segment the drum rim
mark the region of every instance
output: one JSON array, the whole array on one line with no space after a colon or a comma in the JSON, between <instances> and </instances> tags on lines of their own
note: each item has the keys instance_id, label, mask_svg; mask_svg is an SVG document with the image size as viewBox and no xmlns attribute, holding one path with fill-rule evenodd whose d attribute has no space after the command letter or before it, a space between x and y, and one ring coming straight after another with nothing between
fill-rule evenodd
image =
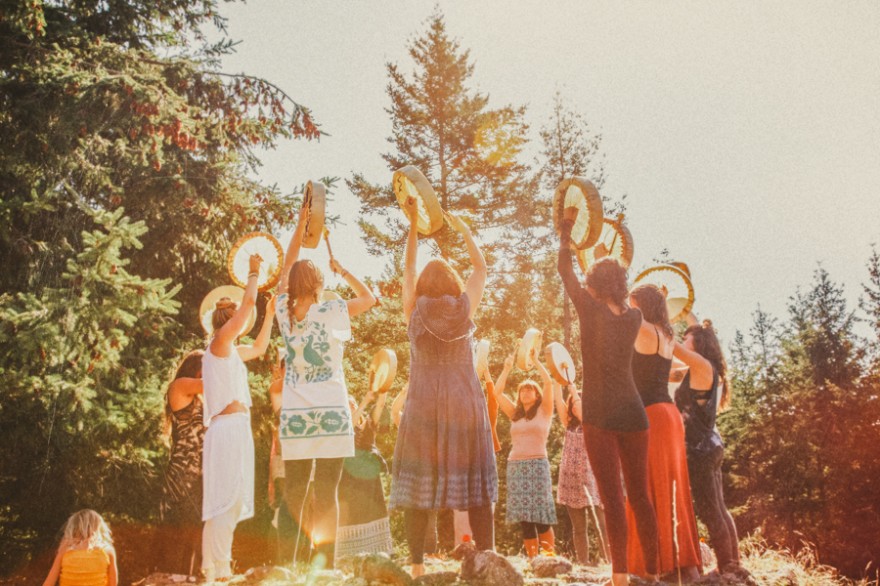
<instances>
[{"instance_id":1,"label":"drum rim","mask_svg":"<svg viewBox=\"0 0 880 586\"><path fill-rule=\"evenodd\" d=\"M230 277L234 285L243 288L247 286L247 282L242 282L235 274L233 268L235 256L242 246L250 240L259 237L264 237L272 243L276 251L278 259L275 270L269 274L268 280L262 285L258 286L258 291L263 292L268 290L275 286L279 282L284 258L284 254L283 249L279 241L271 233L259 231L255 231L247 234L238 239L234 244L227 257L227 269Z\"/></svg>"}]
</instances>

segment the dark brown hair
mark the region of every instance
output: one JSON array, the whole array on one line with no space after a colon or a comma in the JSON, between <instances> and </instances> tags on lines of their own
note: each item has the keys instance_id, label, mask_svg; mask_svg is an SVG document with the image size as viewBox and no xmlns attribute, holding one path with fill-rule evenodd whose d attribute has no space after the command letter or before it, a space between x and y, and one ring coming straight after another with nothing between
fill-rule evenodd
<instances>
[{"instance_id":1,"label":"dark brown hair","mask_svg":"<svg viewBox=\"0 0 880 586\"><path fill-rule=\"evenodd\" d=\"M291 322L296 319L294 312L296 300L312 296L314 304L318 302L318 294L324 283L323 274L312 261L304 259L294 263L290 270L288 280L288 311Z\"/></svg>"},{"instance_id":2,"label":"dark brown hair","mask_svg":"<svg viewBox=\"0 0 880 586\"><path fill-rule=\"evenodd\" d=\"M517 400L515 410L512 421L517 421L523 418L530 420L536 416L543 399L540 388L536 382L530 379L519 383L517 390ZM536 402L526 411L519 397L520 391L526 386L530 386L535 390L536 396Z\"/></svg>"},{"instance_id":3,"label":"dark brown hair","mask_svg":"<svg viewBox=\"0 0 880 586\"><path fill-rule=\"evenodd\" d=\"M582 422L574 413L574 400L576 396L575 392L570 392L566 400L566 405L568 417L569 421L567 429L576 429L581 426Z\"/></svg>"},{"instance_id":4,"label":"dark brown hair","mask_svg":"<svg viewBox=\"0 0 880 586\"><path fill-rule=\"evenodd\" d=\"M694 350L712 364L721 380L723 387L718 410L724 410L730 403L730 390L726 374L727 367L716 332L710 320L704 320L702 325L695 325L688 327L684 334L685 339L690 334L693 338Z\"/></svg>"},{"instance_id":5,"label":"dark brown hair","mask_svg":"<svg viewBox=\"0 0 880 586\"><path fill-rule=\"evenodd\" d=\"M652 284L645 284L635 288L630 292L630 296L635 300L645 320L661 329L666 336L670 340L674 338L674 331L669 320L666 302L666 298L658 287Z\"/></svg>"},{"instance_id":6,"label":"dark brown hair","mask_svg":"<svg viewBox=\"0 0 880 586\"><path fill-rule=\"evenodd\" d=\"M203 350L198 349L188 352L179 362L172 379L166 387L163 432L166 437L170 435L172 423L172 412L169 393L172 381L182 378L201 378L202 374L202 358L204 354ZM200 400L197 396L192 400Z\"/></svg>"},{"instance_id":7,"label":"dark brown hair","mask_svg":"<svg viewBox=\"0 0 880 586\"><path fill-rule=\"evenodd\" d=\"M424 268L418 278L415 291L416 297L424 296L432 298L437 298L446 295L457 297L464 293L464 284L458 272L444 260L436 259L429 262Z\"/></svg>"},{"instance_id":8,"label":"dark brown hair","mask_svg":"<svg viewBox=\"0 0 880 586\"><path fill-rule=\"evenodd\" d=\"M594 291L600 301L611 302L620 307L625 308L628 294L627 279L627 271L615 259L603 258L594 264L589 270L586 277L586 285Z\"/></svg>"},{"instance_id":9,"label":"dark brown hair","mask_svg":"<svg viewBox=\"0 0 880 586\"><path fill-rule=\"evenodd\" d=\"M216 332L227 322L233 317L238 308L238 304L228 297L223 297L216 302L214 310L212 314L211 320L213 331Z\"/></svg>"}]
</instances>

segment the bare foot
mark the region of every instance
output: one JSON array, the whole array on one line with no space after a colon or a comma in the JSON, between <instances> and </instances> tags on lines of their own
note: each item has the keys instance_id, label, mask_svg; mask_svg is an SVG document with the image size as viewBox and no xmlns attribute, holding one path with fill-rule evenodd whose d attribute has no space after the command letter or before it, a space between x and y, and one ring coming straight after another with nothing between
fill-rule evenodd
<instances>
[{"instance_id":1,"label":"bare foot","mask_svg":"<svg viewBox=\"0 0 880 586\"><path fill-rule=\"evenodd\" d=\"M411 577L415 579L425 574L425 568L424 564L412 564L411 569Z\"/></svg>"}]
</instances>

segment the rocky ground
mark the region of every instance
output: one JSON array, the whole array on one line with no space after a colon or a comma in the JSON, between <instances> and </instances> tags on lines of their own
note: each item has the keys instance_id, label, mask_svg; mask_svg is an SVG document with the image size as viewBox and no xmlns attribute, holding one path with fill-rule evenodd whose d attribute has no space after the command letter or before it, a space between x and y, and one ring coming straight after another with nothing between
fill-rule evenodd
<instances>
[{"instance_id":1,"label":"rocky ground","mask_svg":"<svg viewBox=\"0 0 880 586\"><path fill-rule=\"evenodd\" d=\"M457 548L450 560L438 562L427 566L428 574L414 580L409 576L408 567L399 565L385 555L371 554L341 559L336 570L328 571L321 570L294 572L286 568L266 566L253 568L226 583L233 585L287 586L465 586L545 586L603 584L610 578L610 568L574 565L563 557L540 556L530 561L522 557L505 557L492 552L477 552L470 543ZM752 577L747 571L738 574L706 575L698 584L702 586L756 586L760 584L772 584L780 586L798 586L797 576ZM154 574L138 582L133 586L164 586L196 583L195 578L177 575ZM648 582L633 577L631 586L648 586Z\"/></svg>"}]
</instances>

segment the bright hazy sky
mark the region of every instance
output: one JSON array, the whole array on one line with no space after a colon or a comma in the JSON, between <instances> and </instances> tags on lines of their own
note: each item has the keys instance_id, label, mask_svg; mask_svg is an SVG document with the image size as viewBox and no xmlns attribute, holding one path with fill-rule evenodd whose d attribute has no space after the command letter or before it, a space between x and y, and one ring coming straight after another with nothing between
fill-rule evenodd
<instances>
[{"instance_id":1,"label":"bright hazy sky","mask_svg":"<svg viewBox=\"0 0 880 586\"><path fill-rule=\"evenodd\" d=\"M728 344L737 328L747 330L756 305L782 318L796 286L809 286L818 262L845 286L852 309L857 301L871 244L880 239L880 1L705 2L479 1L440 2L449 33L469 49L475 66L474 87L490 95L490 106L526 105L534 137L548 115L557 88L602 136L608 175L604 193L629 196L628 223L635 241L634 268L646 267L662 248L689 264L697 293L696 314L713 319ZM423 32L434 2L252 0L247 4L222 4L232 38L242 41L235 54L225 59L223 69L266 77L311 109L327 135L319 142L286 142L263 157L262 180L289 189L310 179L363 172L372 182L390 181L391 175L379 155L390 149L386 62L393 61L411 71L406 42ZM334 252L343 264L361 274L378 275L385 261L366 256L354 222L359 204L341 182L331 212L341 214L347 225L333 232ZM313 257L327 259L323 247Z\"/></svg>"}]
</instances>

